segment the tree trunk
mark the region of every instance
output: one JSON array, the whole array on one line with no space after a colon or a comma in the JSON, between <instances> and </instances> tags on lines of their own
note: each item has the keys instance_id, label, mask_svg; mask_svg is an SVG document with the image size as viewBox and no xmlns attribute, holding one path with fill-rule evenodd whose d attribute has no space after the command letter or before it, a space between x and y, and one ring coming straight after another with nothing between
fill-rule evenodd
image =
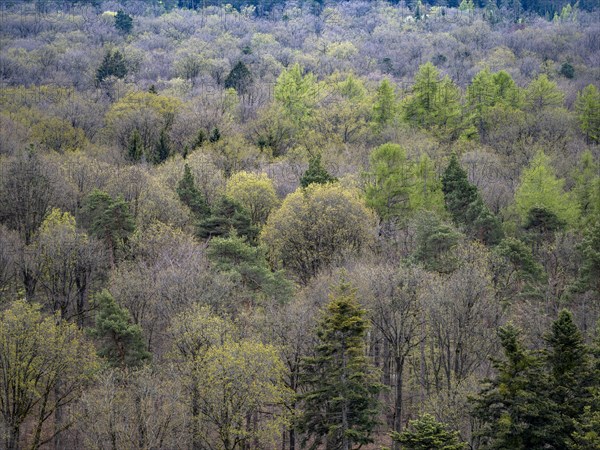
<instances>
[{"instance_id":1,"label":"tree trunk","mask_svg":"<svg viewBox=\"0 0 600 450\"><path fill-rule=\"evenodd\" d=\"M393 430L396 432L401 432L402 426L402 403L403 381L403 372L404 358L401 356L396 356L395 359L396 378L395 383L395 402L394 415ZM399 443L395 442L394 445L394 450L399 449Z\"/></svg>"},{"instance_id":2,"label":"tree trunk","mask_svg":"<svg viewBox=\"0 0 600 450\"><path fill-rule=\"evenodd\" d=\"M202 450L202 444L198 437L199 433L198 419L200 410L199 401L199 394L197 386L197 381L194 376L193 384L194 383L192 394L192 450Z\"/></svg>"},{"instance_id":3,"label":"tree trunk","mask_svg":"<svg viewBox=\"0 0 600 450\"><path fill-rule=\"evenodd\" d=\"M7 450L19 450L20 425L14 424L8 427L6 442L6 446Z\"/></svg>"}]
</instances>

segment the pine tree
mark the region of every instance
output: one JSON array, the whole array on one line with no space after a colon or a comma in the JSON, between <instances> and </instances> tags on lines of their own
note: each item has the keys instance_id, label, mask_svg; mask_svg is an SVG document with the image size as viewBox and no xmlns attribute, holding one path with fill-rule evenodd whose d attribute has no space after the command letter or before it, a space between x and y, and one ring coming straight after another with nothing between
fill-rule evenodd
<instances>
[{"instance_id":1,"label":"pine tree","mask_svg":"<svg viewBox=\"0 0 600 450\"><path fill-rule=\"evenodd\" d=\"M203 194L195 185L195 181L188 164L185 164L183 177L179 182L176 191L181 201L187 206L188 206L196 218L206 218L210 213L210 209Z\"/></svg>"},{"instance_id":2,"label":"pine tree","mask_svg":"<svg viewBox=\"0 0 600 450\"><path fill-rule=\"evenodd\" d=\"M323 166L321 162L321 155L317 154L309 160L309 165L307 170L305 171L300 180L300 185L304 188L313 183L324 184L334 182L338 179L332 176L331 176Z\"/></svg>"},{"instance_id":3,"label":"pine tree","mask_svg":"<svg viewBox=\"0 0 600 450\"><path fill-rule=\"evenodd\" d=\"M219 141L221 137L221 135L220 131L216 126L212 131L209 137L209 142L214 143Z\"/></svg>"},{"instance_id":4,"label":"pine tree","mask_svg":"<svg viewBox=\"0 0 600 450\"><path fill-rule=\"evenodd\" d=\"M381 388L377 381L377 376L365 355L364 343L368 325L365 315L366 311L361 308L356 298L356 291L348 283L342 282L335 289L319 323L317 331L319 342L316 348L316 356L303 359L301 378L307 389L301 398L304 404L304 410L299 422L299 429L306 434L305 443L311 441L310 449L318 449L320 444L325 438L327 450L350 450L356 443L360 446L372 442L371 434L376 426L378 410L377 395Z\"/></svg>"},{"instance_id":5,"label":"pine tree","mask_svg":"<svg viewBox=\"0 0 600 450\"><path fill-rule=\"evenodd\" d=\"M137 129L135 129L132 134L128 146L128 158L132 161L136 162L140 160L142 156L143 152L143 146L140 135Z\"/></svg>"},{"instance_id":6,"label":"pine tree","mask_svg":"<svg viewBox=\"0 0 600 450\"><path fill-rule=\"evenodd\" d=\"M151 355L146 349L146 345L143 341L142 330L139 325L133 324L128 310L118 305L109 291L105 289L95 296L95 303L98 308L95 321L95 326L90 333L101 341L99 355L105 358L110 366L123 368L130 367L139 367L149 360Z\"/></svg>"},{"instance_id":7,"label":"pine tree","mask_svg":"<svg viewBox=\"0 0 600 450\"><path fill-rule=\"evenodd\" d=\"M125 13L120 9L115 16L115 27L121 32L125 34L129 34L133 27L133 20L131 16Z\"/></svg>"},{"instance_id":8,"label":"pine tree","mask_svg":"<svg viewBox=\"0 0 600 450\"><path fill-rule=\"evenodd\" d=\"M394 432L392 435L393 440L402 444L404 450L462 450L467 448L467 444L459 440L459 435L457 431L449 431L444 423L437 421L431 414L424 414L415 420L411 420L407 430L401 433Z\"/></svg>"},{"instance_id":9,"label":"pine tree","mask_svg":"<svg viewBox=\"0 0 600 450\"><path fill-rule=\"evenodd\" d=\"M196 235L200 238L204 239L212 237L220 236L224 237L231 236L233 232L240 236L244 236L251 242L255 241L258 234L258 229L252 223L249 213L238 203L227 197L223 196L212 209L210 216L199 221L196 225Z\"/></svg>"}]
</instances>

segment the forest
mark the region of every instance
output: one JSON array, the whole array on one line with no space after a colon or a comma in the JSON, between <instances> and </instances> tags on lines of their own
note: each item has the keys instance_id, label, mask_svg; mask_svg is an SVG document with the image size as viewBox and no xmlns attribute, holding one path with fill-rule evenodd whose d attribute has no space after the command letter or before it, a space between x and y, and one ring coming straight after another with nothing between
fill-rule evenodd
<instances>
[{"instance_id":1,"label":"forest","mask_svg":"<svg viewBox=\"0 0 600 450\"><path fill-rule=\"evenodd\" d=\"M0 449L196 450L590 450L600 448L600 8L596 0L274 1L11 0L0 3Z\"/></svg>"}]
</instances>

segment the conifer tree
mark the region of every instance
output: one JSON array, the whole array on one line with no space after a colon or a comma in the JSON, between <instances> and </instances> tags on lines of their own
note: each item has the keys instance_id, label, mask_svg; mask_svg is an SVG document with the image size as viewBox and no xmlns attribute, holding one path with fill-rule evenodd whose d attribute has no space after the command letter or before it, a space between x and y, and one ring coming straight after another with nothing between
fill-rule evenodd
<instances>
[{"instance_id":1,"label":"conifer tree","mask_svg":"<svg viewBox=\"0 0 600 450\"><path fill-rule=\"evenodd\" d=\"M377 130L380 131L387 125L391 124L396 116L398 109L396 95L393 84L388 79L384 79L377 89L375 96L373 110L373 121Z\"/></svg>"},{"instance_id":2,"label":"conifer tree","mask_svg":"<svg viewBox=\"0 0 600 450\"><path fill-rule=\"evenodd\" d=\"M128 146L128 158L132 161L136 162L140 160L142 156L143 152L143 146L140 135L137 129L135 129L132 134Z\"/></svg>"},{"instance_id":3,"label":"conifer tree","mask_svg":"<svg viewBox=\"0 0 600 450\"><path fill-rule=\"evenodd\" d=\"M499 450L510 449L520 450L549 448L558 418L557 406L549 397L549 380L544 370L543 361L540 357L524 348L520 336L520 330L509 324L499 330L499 336L504 354L504 359L492 361L497 374L491 380L487 380L487 385L474 401L473 415L482 422L482 427L477 434L483 441L482 448Z\"/></svg>"},{"instance_id":4,"label":"conifer tree","mask_svg":"<svg viewBox=\"0 0 600 450\"><path fill-rule=\"evenodd\" d=\"M454 431L449 431L444 423L437 421L431 414L424 414L417 419L410 421L407 430L400 433L395 432L391 434L393 440L402 444L404 450L462 450L466 448L467 444L459 440L458 432Z\"/></svg>"},{"instance_id":5,"label":"conifer tree","mask_svg":"<svg viewBox=\"0 0 600 450\"><path fill-rule=\"evenodd\" d=\"M188 206L194 215L198 218L206 218L210 213L210 209L203 194L200 191L195 185L195 181L188 164L185 164L183 177L179 182L176 190L180 200L187 206Z\"/></svg>"},{"instance_id":6,"label":"conifer tree","mask_svg":"<svg viewBox=\"0 0 600 450\"><path fill-rule=\"evenodd\" d=\"M231 236L233 232L240 236L246 237L250 242L254 242L258 234L258 229L252 223L249 213L240 204L225 196L223 196L212 209L210 216L200 220L196 225L196 235L203 239L218 236L226 237Z\"/></svg>"},{"instance_id":7,"label":"conifer tree","mask_svg":"<svg viewBox=\"0 0 600 450\"><path fill-rule=\"evenodd\" d=\"M456 224L464 226L469 235L491 245L497 244L504 237L499 221L489 210L483 201L476 187L469 182L465 171L461 167L456 154L452 154L449 164L442 177L442 185L446 206Z\"/></svg>"},{"instance_id":8,"label":"conifer tree","mask_svg":"<svg viewBox=\"0 0 600 450\"><path fill-rule=\"evenodd\" d=\"M583 131L589 141L597 143L600 142L600 92L597 87L591 84L578 93L575 107L577 112L581 130Z\"/></svg>"},{"instance_id":9,"label":"conifer tree","mask_svg":"<svg viewBox=\"0 0 600 450\"><path fill-rule=\"evenodd\" d=\"M98 309L95 320L95 327L91 330L91 334L101 340L101 346L98 352L100 356L105 358L110 366L123 368L130 367L139 367L150 358L150 353L146 350L146 346L143 341L142 330L139 325L133 324L128 310L118 305L109 291L105 289L95 296L95 302Z\"/></svg>"},{"instance_id":10,"label":"conifer tree","mask_svg":"<svg viewBox=\"0 0 600 450\"><path fill-rule=\"evenodd\" d=\"M325 184L337 181L337 178L331 176L323 166L321 162L321 155L317 153L314 157L310 158L309 163L308 169L305 171L300 180L300 185L304 188L313 183Z\"/></svg>"},{"instance_id":11,"label":"conifer tree","mask_svg":"<svg viewBox=\"0 0 600 450\"><path fill-rule=\"evenodd\" d=\"M166 130L162 129L160 133L159 138L155 146L152 160L155 164L159 164L165 161L170 155L171 151L171 147L168 136Z\"/></svg>"},{"instance_id":12,"label":"conifer tree","mask_svg":"<svg viewBox=\"0 0 600 450\"><path fill-rule=\"evenodd\" d=\"M356 298L356 291L347 282L341 282L332 294L317 328L317 336L319 340L314 357L308 357L303 360L302 379L307 391L300 397L304 403L304 410L299 422L299 429L306 434L305 445L309 440L311 449L318 449L324 438L327 450L349 450L356 445L361 446L373 441L371 435L377 423L378 406L377 395L381 388L377 380L376 374L365 355L364 343L368 325L365 317L366 312L359 304Z\"/></svg>"},{"instance_id":13,"label":"conifer tree","mask_svg":"<svg viewBox=\"0 0 600 450\"><path fill-rule=\"evenodd\" d=\"M96 73L96 83L99 84L107 78L111 76L122 79L126 76L128 72L123 55L117 50L114 51L108 50L105 55L101 64Z\"/></svg>"},{"instance_id":14,"label":"conifer tree","mask_svg":"<svg viewBox=\"0 0 600 450\"><path fill-rule=\"evenodd\" d=\"M133 27L133 20L131 16L125 13L120 9L115 16L115 26L118 30L124 34L129 34Z\"/></svg>"},{"instance_id":15,"label":"conifer tree","mask_svg":"<svg viewBox=\"0 0 600 450\"><path fill-rule=\"evenodd\" d=\"M228 75L225 80L225 88L234 88L239 95L244 95L252 83L252 76L246 65L242 62L238 60L238 63L233 67Z\"/></svg>"}]
</instances>

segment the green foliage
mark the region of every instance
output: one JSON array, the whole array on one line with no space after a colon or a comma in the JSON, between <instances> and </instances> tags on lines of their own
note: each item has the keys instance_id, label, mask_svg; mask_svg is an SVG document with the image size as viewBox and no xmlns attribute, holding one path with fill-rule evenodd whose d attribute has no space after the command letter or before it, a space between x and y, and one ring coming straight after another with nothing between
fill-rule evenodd
<instances>
[{"instance_id":1,"label":"green foliage","mask_svg":"<svg viewBox=\"0 0 600 450\"><path fill-rule=\"evenodd\" d=\"M304 189L308 186L313 183L321 184L332 183L337 181L338 179L329 174L329 173L322 164L321 160L321 156L322 155L318 154L313 157L309 159L309 166L300 179L300 184Z\"/></svg>"},{"instance_id":2,"label":"green foliage","mask_svg":"<svg viewBox=\"0 0 600 450\"><path fill-rule=\"evenodd\" d=\"M124 34L129 34L133 27L133 20L131 16L125 13L120 9L115 16L115 26L118 30Z\"/></svg>"},{"instance_id":3,"label":"green foliage","mask_svg":"<svg viewBox=\"0 0 600 450\"><path fill-rule=\"evenodd\" d=\"M226 88L234 88L239 95L243 95L247 92L253 81L252 76L246 65L243 62L239 61L231 70L225 80L224 84Z\"/></svg>"},{"instance_id":4,"label":"green foliage","mask_svg":"<svg viewBox=\"0 0 600 450\"><path fill-rule=\"evenodd\" d=\"M596 219L595 221L590 223L585 230L583 239L578 248L580 254L582 258L582 262L579 275L578 286L581 290L589 290L596 293L596 296L600 295L600 219Z\"/></svg>"},{"instance_id":5,"label":"green foliage","mask_svg":"<svg viewBox=\"0 0 600 450\"><path fill-rule=\"evenodd\" d=\"M574 170L573 177L575 181L574 193L578 201L581 213L582 222L584 225L588 222L600 218L600 164L596 162L590 150L584 152L578 165Z\"/></svg>"},{"instance_id":6,"label":"green foliage","mask_svg":"<svg viewBox=\"0 0 600 450\"><path fill-rule=\"evenodd\" d=\"M188 164L185 164L183 178L178 183L176 190L177 193L181 202L188 206L196 218L206 218L210 213L210 209L203 194L195 185L195 181Z\"/></svg>"},{"instance_id":7,"label":"green foliage","mask_svg":"<svg viewBox=\"0 0 600 450\"><path fill-rule=\"evenodd\" d=\"M250 245L241 237L234 235L225 238L217 237L210 240L207 250L207 254L218 270L230 275L234 280L238 280L248 290L256 293L260 293L283 302L290 298L292 286L285 278L281 271L272 272L268 266L263 248Z\"/></svg>"},{"instance_id":8,"label":"green foliage","mask_svg":"<svg viewBox=\"0 0 600 450\"><path fill-rule=\"evenodd\" d=\"M153 153L152 158L150 158L155 164L159 164L163 162L170 156L171 152L171 145L167 134L165 129L161 130L159 138L155 145Z\"/></svg>"},{"instance_id":9,"label":"green foliage","mask_svg":"<svg viewBox=\"0 0 600 450\"><path fill-rule=\"evenodd\" d=\"M96 294L94 301L97 311L95 321L95 327L91 330L91 334L100 340L100 348L98 354L107 360L108 364L113 367L137 367L142 365L151 358L151 354L147 351L143 338L141 326L133 324L129 312L126 308L119 306L108 290L104 290Z\"/></svg>"},{"instance_id":10,"label":"green foliage","mask_svg":"<svg viewBox=\"0 0 600 450\"><path fill-rule=\"evenodd\" d=\"M541 74L528 85L525 91L525 99L526 106L529 110L538 112L543 110L544 108L555 107L555 108L562 107L564 103L564 95L558 88L556 84L548 79L547 75Z\"/></svg>"},{"instance_id":11,"label":"green foliage","mask_svg":"<svg viewBox=\"0 0 600 450\"><path fill-rule=\"evenodd\" d=\"M577 203L570 193L565 193L563 189L564 180L556 178L548 157L541 150L534 158L530 164L522 173L520 184L515 193L515 202L517 210L523 221L535 224L539 215L530 216L533 208L544 209L557 218L558 223L565 223L571 225L575 225L579 217L579 209Z\"/></svg>"},{"instance_id":12,"label":"green foliage","mask_svg":"<svg viewBox=\"0 0 600 450\"><path fill-rule=\"evenodd\" d=\"M415 248L414 258L429 270L444 273L449 273L456 269L458 261L452 251L464 236L453 227L443 222L435 213L424 213L419 219L417 223L416 250Z\"/></svg>"},{"instance_id":13,"label":"green foliage","mask_svg":"<svg viewBox=\"0 0 600 450\"><path fill-rule=\"evenodd\" d=\"M249 241L253 242L256 238L258 234L258 230L252 223L250 215L244 207L237 202L223 195L218 201L216 205L212 208L210 216L200 219L196 225L196 235L203 239L220 236L226 237L236 233L237 235L246 237Z\"/></svg>"},{"instance_id":14,"label":"green foliage","mask_svg":"<svg viewBox=\"0 0 600 450\"><path fill-rule=\"evenodd\" d=\"M143 154L143 146L139 132L136 128L131 136L127 150L128 158L132 161L136 162L140 160Z\"/></svg>"},{"instance_id":15,"label":"green foliage","mask_svg":"<svg viewBox=\"0 0 600 450\"><path fill-rule=\"evenodd\" d=\"M455 137L460 124L461 106L459 101L460 97L458 89L454 83L447 77L441 78L439 71L431 62L419 67L419 71L415 76L415 82L410 96L404 102L404 118L410 123L437 132L441 138Z\"/></svg>"},{"instance_id":16,"label":"green foliage","mask_svg":"<svg viewBox=\"0 0 600 450\"><path fill-rule=\"evenodd\" d=\"M469 182L466 173L460 165L456 154L452 154L449 164L442 177L442 186L446 207L452 216L455 223L464 226L470 236L490 245L495 245L503 238L503 232L500 223L485 204L476 187Z\"/></svg>"},{"instance_id":17,"label":"green foliage","mask_svg":"<svg viewBox=\"0 0 600 450\"><path fill-rule=\"evenodd\" d=\"M296 64L288 69L283 71L278 78L275 87L275 99L283 108L284 112L291 121L297 126L301 128L311 121L314 115L318 97L318 84L315 76L311 73L304 74L300 64Z\"/></svg>"},{"instance_id":18,"label":"green foliage","mask_svg":"<svg viewBox=\"0 0 600 450\"><path fill-rule=\"evenodd\" d=\"M395 87L388 79L384 79L380 84L377 89L374 100L372 119L376 130L381 131L386 126L392 124L397 115L398 109Z\"/></svg>"},{"instance_id":19,"label":"green foliage","mask_svg":"<svg viewBox=\"0 0 600 450\"><path fill-rule=\"evenodd\" d=\"M274 265L289 269L301 282L306 283L313 276L345 255L358 253L371 242L374 230L373 216L360 200L356 192L342 188L337 183L319 184L314 183L305 188L300 188L285 199L279 209L271 214L260 236L269 249L269 255Z\"/></svg>"},{"instance_id":20,"label":"green foliage","mask_svg":"<svg viewBox=\"0 0 600 450\"><path fill-rule=\"evenodd\" d=\"M581 129L589 141L597 143L600 142L600 92L596 86L591 84L578 93L575 105L576 110Z\"/></svg>"},{"instance_id":21,"label":"green foliage","mask_svg":"<svg viewBox=\"0 0 600 450\"><path fill-rule=\"evenodd\" d=\"M118 78L125 78L128 72L124 57L120 51L116 50L107 50L102 62L96 73L96 81L98 84L103 82L107 78L112 76Z\"/></svg>"},{"instance_id":22,"label":"green foliage","mask_svg":"<svg viewBox=\"0 0 600 450\"><path fill-rule=\"evenodd\" d=\"M135 229L135 223L130 214L128 205L121 196L114 199L107 193L94 188L85 200L83 209L84 223L86 223L92 235L96 236L105 243L110 252L111 260L113 264L117 261L120 254L123 251L129 237Z\"/></svg>"},{"instance_id":23,"label":"green foliage","mask_svg":"<svg viewBox=\"0 0 600 450\"><path fill-rule=\"evenodd\" d=\"M244 205L250 216L252 223L258 226L264 224L272 209L278 205L279 201L272 181L265 173L257 174L241 171L235 174L227 181L226 190L226 195L241 205Z\"/></svg>"},{"instance_id":24,"label":"green foliage","mask_svg":"<svg viewBox=\"0 0 600 450\"><path fill-rule=\"evenodd\" d=\"M364 353L365 339L368 328L368 323L365 317L366 312L359 304L356 298L356 291L347 283L341 282L332 294L317 328L317 335L319 342L315 350L315 356L304 358L302 365L301 380L307 389L301 396L304 407L299 423L299 429L306 434L305 443L309 439L313 439L309 448L317 449L323 438L327 440L327 448L345 450L372 442L372 434L377 424L378 406L377 395L382 388L377 381L377 375Z\"/></svg>"},{"instance_id":25,"label":"green foliage","mask_svg":"<svg viewBox=\"0 0 600 450\"><path fill-rule=\"evenodd\" d=\"M400 433L394 432L392 435L393 440L402 444L404 449L409 450L462 450L467 448L467 444L460 441L458 431L449 431L444 423L438 422L431 414L424 414L417 419L409 421L408 430Z\"/></svg>"},{"instance_id":26,"label":"green foliage","mask_svg":"<svg viewBox=\"0 0 600 450\"><path fill-rule=\"evenodd\" d=\"M548 398L549 380L543 369L543 362L541 358L524 348L520 338L520 331L510 324L499 329L499 336L504 354L504 360L494 360L495 377L487 381L487 385L474 401L474 416L483 422L483 426L477 434L484 439L484 449L541 449L551 442L555 425L559 417L554 403Z\"/></svg>"},{"instance_id":27,"label":"green foliage","mask_svg":"<svg viewBox=\"0 0 600 450\"><path fill-rule=\"evenodd\" d=\"M563 76L568 79L570 79L574 78L575 74L575 69L572 64L568 63L570 62L566 62L561 65L561 67L559 73Z\"/></svg>"},{"instance_id":28,"label":"green foliage","mask_svg":"<svg viewBox=\"0 0 600 450\"><path fill-rule=\"evenodd\" d=\"M531 281L538 281L542 279L544 274L542 265L534 259L531 248L520 240L511 237L507 237L500 242L494 250L498 255L507 259L518 273L519 278Z\"/></svg>"}]
</instances>

